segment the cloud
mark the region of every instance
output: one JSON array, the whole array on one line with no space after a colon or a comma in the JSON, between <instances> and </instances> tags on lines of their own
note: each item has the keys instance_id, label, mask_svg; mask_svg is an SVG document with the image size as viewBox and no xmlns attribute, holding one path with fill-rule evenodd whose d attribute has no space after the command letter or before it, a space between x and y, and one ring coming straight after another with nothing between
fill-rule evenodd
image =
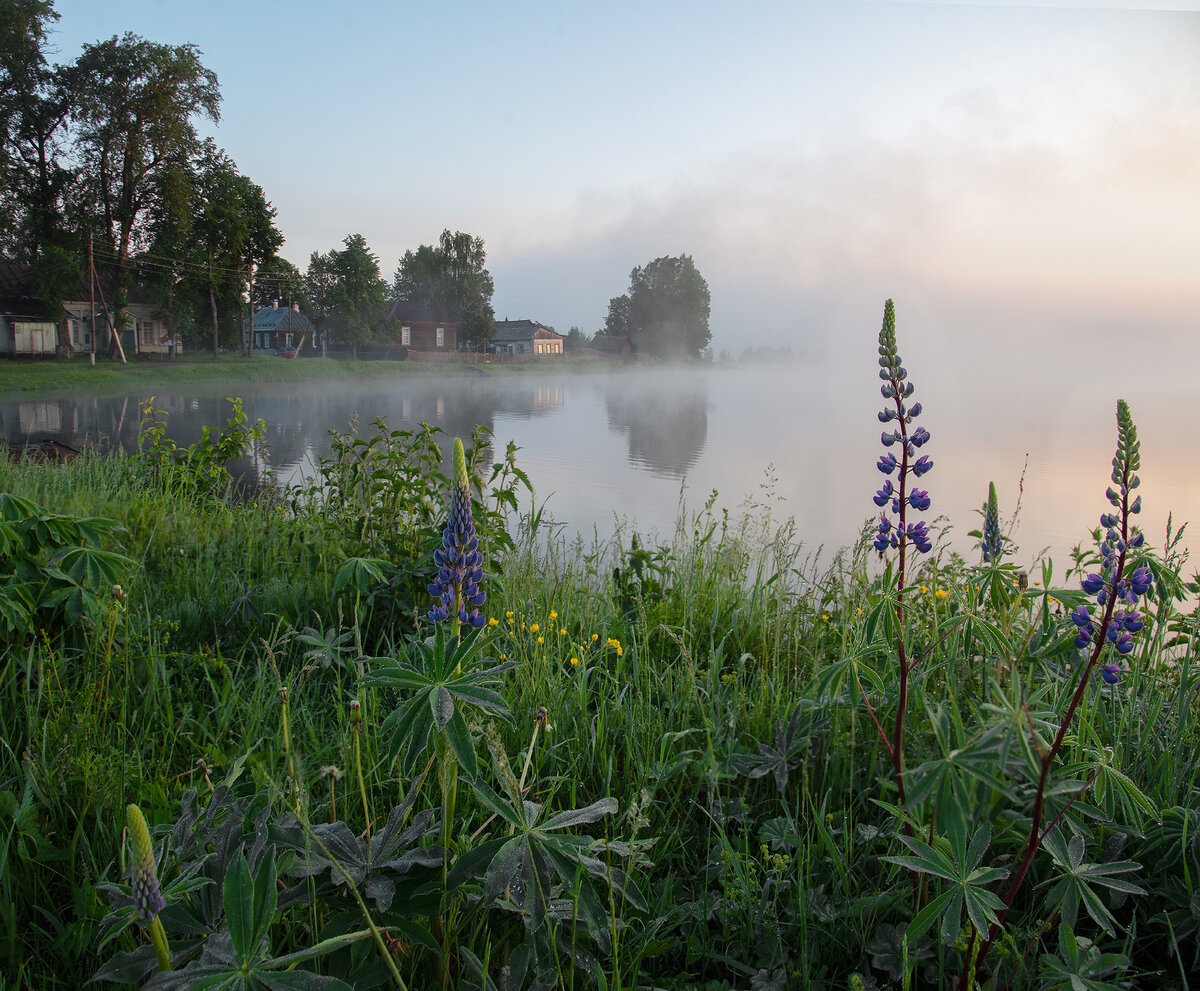
<instances>
[{"instance_id":1,"label":"cloud","mask_svg":"<svg viewBox=\"0 0 1200 991\"><path fill-rule=\"evenodd\" d=\"M664 177L652 187L586 190L571 209L529 228L512 219L488 243L500 299L521 300L545 319L594 329L602 323L609 298L626 290L630 268L664 254L691 253L712 289L714 336L733 344L759 327L758 343L787 339L796 326L859 314L858 306L837 301L865 295L872 311L883 295L903 293L944 300L947 311L970 309L970 302L1016 297L1050 313L1113 323L1112 315L1141 313L1177 322L1200 303L1194 277L1200 257L1195 231L1200 222L1192 169L1200 157L1200 117L1193 104L1082 120L1062 139L1028 128L1026 113L981 89L954 98L941 119L922 123L898 138L834 134L733 152L701 169Z\"/></svg>"}]
</instances>

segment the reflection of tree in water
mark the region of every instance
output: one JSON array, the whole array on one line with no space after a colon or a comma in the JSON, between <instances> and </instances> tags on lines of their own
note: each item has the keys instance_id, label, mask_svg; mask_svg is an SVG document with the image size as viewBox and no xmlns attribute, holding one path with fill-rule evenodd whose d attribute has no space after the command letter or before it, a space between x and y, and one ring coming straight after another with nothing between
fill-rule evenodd
<instances>
[{"instance_id":1,"label":"reflection of tree in water","mask_svg":"<svg viewBox=\"0 0 1200 991\"><path fill-rule=\"evenodd\" d=\"M705 379L682 376L656 382L656 377L640 376L626 381L614 380L606 395L606 408L610 430L627 433L629 459L632 463L647 466L653 473L682 478L699 458L707 441L707 391Z\"/></svg>"},{"instance_id":2,"label":"reflection of tree in water","mask_svg":"<svg viewBox=\"0 0 1200 991\"><path fill-rule=\"evenodd\" d=\"M239 482L255 489L269 483L270 474L278 478L293 474L297 467L307 474L330 451L330 429L345 434L355 420L357 435L367 440L380 433L374 418L383 417L387 431L414 430L424 421L445 431L441 446L447 455L455 435L468 441L476 425L493 426L495 397L463 388L461 383L445 380L434 384L371 391L322 383L295 383L284 386L259 386L245 398L243 408L251 424L261 418L266 425L266 460L250 455L231 462L230 471ZM136 452L141 414L139 402L150 395L70 400L43 400L0 402L0 428L11 443L34 443L51 438L73 447L98 446ZM159 390L152 402L165 426L165 436L182 449L201 440L205 426L217 433L229 419L233 408L224 394L186 395Z\"/></svg>"}]
</instances>

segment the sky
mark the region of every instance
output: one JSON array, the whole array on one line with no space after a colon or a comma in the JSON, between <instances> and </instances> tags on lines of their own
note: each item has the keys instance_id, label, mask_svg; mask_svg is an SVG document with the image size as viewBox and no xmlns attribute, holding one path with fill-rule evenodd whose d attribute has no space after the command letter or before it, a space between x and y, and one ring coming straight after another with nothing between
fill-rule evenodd
<instances>
[{"instance_id":1,"label":"sky","mask_svg":"<svg viewBox=\"0 0 1200 991\"><path fill-rule=\"evenodd\" d=\"M274 203L286 257L303 270L312 251L329 251L351 233L363 233L389 281L404 251L435 242L444 227L484 238L497 316L593 332L603 325L609 299L628 290L630 269L664 255L690 254L711 288L713 347L736 354L746 346L787 345L809 360L839 361L871 351L884 298L895 297L901 331L929 353L932 368L962 376L1013 374L1016 365L1046 384L1098 369L1132 342L1175 375L1200 336L1200 2L1161 0L1156 4L827 2L608 2L604 4L225 0L56 0L60 19L52 36L60 61L75 57L83 44L129 31L159 43L195 43L222 86L221 122L202 126Z\"/></svg>"}]
</instances>

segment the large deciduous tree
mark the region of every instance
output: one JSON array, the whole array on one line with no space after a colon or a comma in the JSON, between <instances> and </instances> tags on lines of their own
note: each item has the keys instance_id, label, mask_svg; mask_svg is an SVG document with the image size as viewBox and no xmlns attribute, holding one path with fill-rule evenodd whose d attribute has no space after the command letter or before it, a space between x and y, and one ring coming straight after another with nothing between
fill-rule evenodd
<instances>
[{"instance_id":1,"label":"large deciduous tree","mask_svg":"<svg viewBox=\"0 0 1200 991\"><path fill-rule=\"evenodd\" d=\"M375 324L383 318L385 311L386 284L380 274L378 259L370 250L362 234L350 234L344 240L344 249L329 252L327 261L323 263L329 270L329 286L328 293L333 326L342 337L352 343L355 358L359 343L369 342L372 338Z\"/></svg>"},{"instance_id":2,"label":"large deciduous tree","mask_svg":"<svg viewBox=\"0 0 1200 991\"><path fill-rule=\"evenodd\" d=\"M152 214L186 209L187 197L179 196L180 186L169 181L170 172L184 173L200 146L195 124L197 118L219 119L220 95L216 75L201 63L199 50L193 44L174 46L150 42L131 33L86 46L70 72L76 106L73 117L77 135L76 150L82 169L86 201L100 231L114 255L117 287L126 286L131 249L147 236L147 220Z\"/></svg>"},{"instance_id":3,"label":"large deciduous tree","mask_svg":"<svg viewBox=\"0 0 1200 991\"><path fill-rule=\"evenodd\" d=\"M661 257L646 265L632 269L628 294L611 298L604 333L615 335L629 335L635 339L639 350L653 355L697 357L707 347L711 339L709 320L711 299L708 285L696 268L691 255Z\"/></svg>"},{"instance_id":4,"label":"large deciduous tree","mask_svg":"<svg viewBox=\"0 0 1200 991\"><path fill-rule=\"evenodd\" d=\"M490 338L494 325L494 312L491 302L494 291L493 279L486 268L486 251L481 237L446 229L441 234L437 245L422 245L416 251L406 250L393 277L392 292L393 299L418 305L457 322L459 340L485 341Z\"/></svg>"},{"instance_id":5,"label":"large deciduous tree","mask_svg":"<svg viewBox=\"0 0 1200 991\"><path fill-rule=\"evenodd\" d=\"M198 158L186 167L165 171L161 180L172 188L159 191L158 199L179 204L157 215L150 227L153 237L148 254L136 260L144 267L143 283L156 288L163 307L172 312L181 302L195 314L208 313L214 358L218 353L221 335L221 313L225 314L226 337L236 324L248 279L250 264L263 265L273 261L284 239L274 223L275 211L261 188L239 172L228 155L210 140L203 143Z\"/></svg>"},{"instance_id":6,"label":"large deciduous tree","mask_svg":"<svg viewBox=\"0 0 1200 991\"><path fill-rule=\"evenodd\" d=\"M73 98L67 72L50 66L45 54L47 27L58 18L51 0L4 0L0 5L0 250L29 267L32 289L53 314L61 311L63 297L80 282L79 246L65 215L76 172L64 164L64 145ZM59 346L67 351L71 348L65 321L59 320Z\"/></svg>"}]
</instances>

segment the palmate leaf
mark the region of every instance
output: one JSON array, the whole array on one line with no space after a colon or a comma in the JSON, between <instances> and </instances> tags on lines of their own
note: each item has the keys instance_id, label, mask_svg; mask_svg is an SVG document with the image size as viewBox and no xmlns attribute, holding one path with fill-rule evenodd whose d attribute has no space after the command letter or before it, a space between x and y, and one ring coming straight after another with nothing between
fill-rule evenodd
<instances>
[{"instance_id":1,"label":"palmate leaf","mask_svg":"<svg viewBox=\"0 0 1200 991\"><path fill-rule=\"evenodd\" d=\"M422 847L422 841L438 832L438 825L433 820L433 810L426 810L416 815L408 826L403 825L417 792L413 789L405 801L391 810L385 825L369 841L355 834L342 822L317 824L310 827L312 835L320 843L314 843L300 823L289 815L270 829L270 837L283 848L295 850L298 856L288 872L293 876L303 878L320 875L329 869L331 883L339 889L344 882L343 871L366 898L372 899L381 912L391 909L398 881L411 882L414 871L419 879L421 870L435 871L443 864L443 852L440 846Z\"/></svg>"},{"instance_id":2,"label":"palmate leaf","mask_svg":"<svg viewBox=\"0 0 1200 991\"><path fill-rule=\"evenodd\" d=\"M930 844L915 836L901 834L897 837L911 851L911 855L888 856L880 859L941 879L948 887L931 901L911 922L906 932L907 938L913 942L923 935L934 922L940 920L940 932L943 942L953 942L961 928L964 906L972 924L981 932L998 922L997 912L1004 908L1002 900L986 886L1006 876L1006 869L979 867L990 843L990 824L985 821L967 843L965 814L947 816L947 833Z\"/></svg>"},{"instance_id":3,"label":"palmate leaf","mask_svg":"<svg viewBox=\"0 0 1200 991\"><path fill-rule=\"evenodd\" d=\"M1084 863L1085 841L1083 835L1075 834L1066 842L1060 829L1055 829L1043 840L1043 845L1050 854L1061 874L1054 880L1046 896L1048 904L1060 906L1064 922L1073 929L1077 922L1080 903L1089 917L1111 935L1115 935L1118 924L1095 890L1095 885L1125 894L1146 894L1145 890L1132 882L1117 876L1142 870L1141 865L1132 861L1120 861L1098 864Z\"/></svg>"},{"instance_id":4,"label":"palmate leaf","mask_svg":"<svg viewBox=\"0 0 1200 991\"><path fill-rule=\"evenodd\" d=\"M465 631L461 637L447 633L449 623L437 624L432 639L410 643L403 659L385 656L367 659L366 685L411 692L384 721L383 726L389 760L393 760L404 749L403 772L409 776L428 746L430 732L435 729L446 738L461 768L471 777L477 772L477 763L464 712L479 710L510 723L511 716L502 696L489 686L501 680L501 675L515 666L516 661L496 662L491 658L478 658L481 644L474 630Z\"/></svg>"}]
</instances>

